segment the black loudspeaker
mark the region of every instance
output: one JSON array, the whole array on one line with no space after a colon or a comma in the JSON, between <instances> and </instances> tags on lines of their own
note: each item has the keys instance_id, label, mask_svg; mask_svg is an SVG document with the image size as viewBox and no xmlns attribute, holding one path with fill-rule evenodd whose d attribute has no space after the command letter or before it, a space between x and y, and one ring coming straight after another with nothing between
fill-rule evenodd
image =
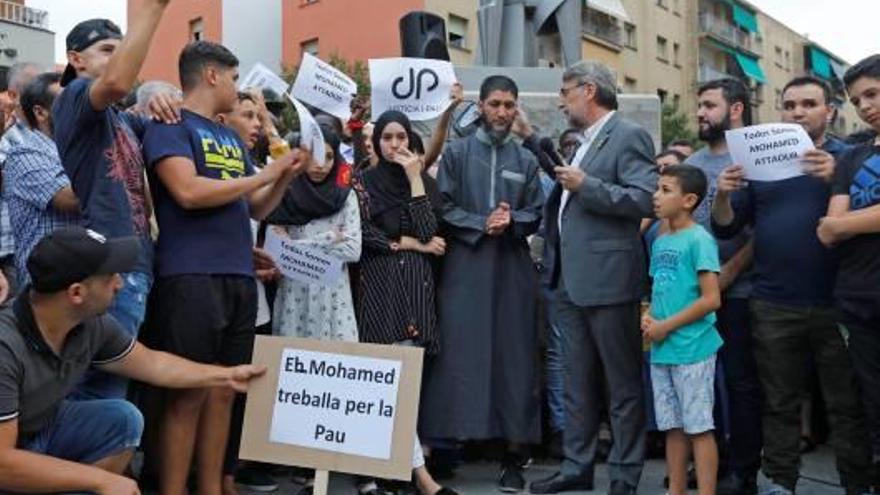
<instances>
[{"instance_id":1,"label":"black loudspeaker","mask_svg":"<svg viewBox=\"0 0 880 495\"><path fill-rule=\"evenodd\" d=\"M426 58L444 60L450 60L446 44L446 32L444 19L434 14L421 11L415 11L407 14L399 20L402 57Z\"/></svg>"}]
</instances>

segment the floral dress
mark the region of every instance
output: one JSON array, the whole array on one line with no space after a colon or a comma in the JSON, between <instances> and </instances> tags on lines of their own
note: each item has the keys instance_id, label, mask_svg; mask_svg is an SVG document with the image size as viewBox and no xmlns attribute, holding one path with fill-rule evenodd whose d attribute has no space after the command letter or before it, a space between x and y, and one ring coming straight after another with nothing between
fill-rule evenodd
<instances>
[{"instance_id":1,"label":"floral dress","mask_svg":"<svg viewBox=\"0 0 880 495\"><path fill-rule=\"evenodd\" d=\"M314 220L305 225L277 227L290 238L296 246L318 249L343 261L342 274L335 286L307 284L284 277L279 284L273 311L273 330L276 335L339 341L358 342L358 332L349 279L347 264L356 262L360 259L362 243L360 213L356 194L352 190L341 210L332 216Z\"/></svg>"}]
</instances>

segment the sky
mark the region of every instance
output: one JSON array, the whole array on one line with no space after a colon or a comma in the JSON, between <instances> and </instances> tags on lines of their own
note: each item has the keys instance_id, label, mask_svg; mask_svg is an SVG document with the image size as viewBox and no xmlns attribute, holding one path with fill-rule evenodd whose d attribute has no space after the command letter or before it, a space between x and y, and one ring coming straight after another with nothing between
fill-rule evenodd
<instances>
[{"instance_id":1,"label":"sky","mask_svg":"<svg viewBox=\"0 0 880 495\"><path fill-rule=\"evenodd\" d=\"M851 64L870 54L880 53L880 38L877 34L878 0L749 0L753 5L802 34L808 34L810 39L816 42ZM125 29L126 13L126 0L27 0L27 5L50 11L50 29L56 32L56 58L58 62L65 62L64 37L77 22L94 17L108 17ZM382 1L378 0L347 0L352 1Z\"/></svg>"}]
</instances>

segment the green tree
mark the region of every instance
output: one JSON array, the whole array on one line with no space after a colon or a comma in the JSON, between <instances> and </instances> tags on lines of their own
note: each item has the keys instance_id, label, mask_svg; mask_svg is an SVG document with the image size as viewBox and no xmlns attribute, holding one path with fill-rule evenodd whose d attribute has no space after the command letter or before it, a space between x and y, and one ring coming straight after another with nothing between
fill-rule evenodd
<instances>
[{"instance_id":1,"label":"green tree","mask_svg":"<svg viewBox=\"0 0 880 495\"><path fill-rule=\"evenodd\" d=\"M694 132L688 125L689 121L689 117L683 113L677 108L670 104L664 104L662 108L661 119L661 126L662 142L664 147L670 142L677 139L687 139L696 145L696 136Z\"/></svg>"}]
</instances>

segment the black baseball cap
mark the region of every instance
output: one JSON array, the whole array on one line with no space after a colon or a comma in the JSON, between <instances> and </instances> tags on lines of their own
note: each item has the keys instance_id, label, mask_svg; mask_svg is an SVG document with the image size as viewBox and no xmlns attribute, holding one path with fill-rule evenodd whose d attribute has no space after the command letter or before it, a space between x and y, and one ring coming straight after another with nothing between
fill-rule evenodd
<instances>
[{"instance_id":1,"label":"black baseball cap","mask_svg":"<svg viewBox=\"0 0 880 495\"><path fill-rule=\"evenodd\" d=\"M92 230L79 227L67 227L55 231L41 239L31 253L27 261L27 269L31 276L33 288L39 293L51 293L60 291L91 276L127 272L133 270L141 250L140 240L135 236L109 239Z\"/></svg>"},{"instance_id":2,"label":"black baseball cap","mask_svg":"<svg viewBox=\"0 0 880 495\"><path fill-rule=\"evenodd\" d=\"M66 50L79 52L84 50L97 42L108 39L120 39L123 37L120 28L113 22L107 19L91 19L78 23L66 37ZM65 86L76 78L76 71L69 63L65 69L60 82L61 87Z\"/></svg>"}]
</instances>

